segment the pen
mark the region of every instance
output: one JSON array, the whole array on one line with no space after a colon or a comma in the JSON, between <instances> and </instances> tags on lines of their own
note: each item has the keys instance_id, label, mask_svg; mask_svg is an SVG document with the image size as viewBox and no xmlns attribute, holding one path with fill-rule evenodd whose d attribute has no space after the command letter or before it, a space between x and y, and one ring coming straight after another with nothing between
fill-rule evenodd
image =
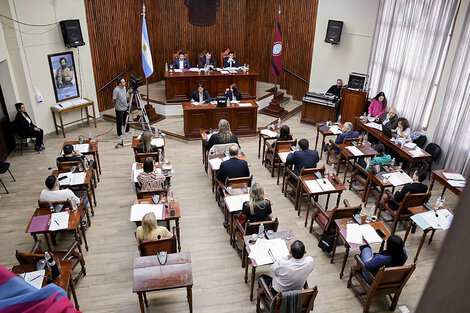
<instances>
[{"instance_id":1,"label":"pen","mask_svg":"<svg viewBox=\"0 0 470 313\"><path fill-rule=\"evenodd\" d=\"M55 220L54 220L57 225L59 225L59 223Z\"/></svg>"},{"instance_id":2,"label":"pen","mask_svg":"<svg viewBox=\"0 0 470 313\"><path fill-rule=\"evenodd\" d=\"M40 275L37 276L30 280L31 281L32 281L42 276Z\"/></svg>"}]
</instances>

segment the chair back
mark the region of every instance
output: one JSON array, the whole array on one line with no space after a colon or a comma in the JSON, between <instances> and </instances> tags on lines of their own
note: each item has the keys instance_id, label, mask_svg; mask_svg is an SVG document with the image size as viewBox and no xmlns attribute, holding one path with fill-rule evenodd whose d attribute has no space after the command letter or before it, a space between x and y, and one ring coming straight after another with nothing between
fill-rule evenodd
<instances>
[{"instance_id":1,"label":"chair back","mask_svg":"<svg viewBox=\"0 0 470 313\"><path fill-rule=\"evenodd\" d=\"M143 191L138 188L136 188L136 193L137 199L143 199L152 198L153 195L159 195L166 196L167 192L165 189L161 189L147 190Z\"/></svg>"},{"instance_id":2,"label":"chair back","mask_svg":"<svg viewBox=\"0 0 470 313\"><path fill-rule=\"evenodd\" d=\"M171 63L173 63L173 61L177 58L179 58L179 53L182 52L182 49L181 49L175 53L172 54L172 58ZM189 56L190 56L189 52L184 52L183 50L186 59L189 61Z\"/></svg>"},{"instance_id":3,"label":"chair back","mask_svg":"<svg viewBox=\"0 0 470 313\"><path fill-rule=\"evenodd\" d=\"M247 187L251 187L252 182L253 178L253 175L252 175L248 177L230 178L226 177L225 187L232 186L232 188L242 188L246 186Z\"/></svg>"},{"instance_id":4,"label":"chair back","mask_svg":"<svg viewBox=\"0 0 470 313\"><path fill-rule=\"evenodd\" d=\"M406 194L400 205L396 213L399 215L406 212L408 208L417 206L421 206L429 200L431 196L430 192L426 193L420 193L412 194L410 193Z\"/></svg>"},{"instance_id":5,"label":"chair back","mask_svg":"<svg viewBox=\"0 0 470 313\"><path fill-rule=\"evenodd\" d=\"M371 288L375 288L377 290L392 290L390 289L398 290L403 288L413 272L416 268L416 264L414 262L413 264L404 266L390 267L381 267L375 276L374 280L371 284Z\"/></svg>"},{"instance_id":6,"label":"chair back","mask_svg":"<svg viewBox=\"0 0 470 313\"><path fill-rule=\"evenodd\" d=\"M62 162L56 161L57 167L60 170L64 170L69 171L72 166L74 166L77 168L79 168L79 164L82 164L83 168L83 161L79 160L75 161Z\"/></svg>"},{"instance_id":7,"label":"chair back","mask_svg":"<svg viewBox=\"0 0 470 313\"><path fill-rule=\"evenodd\" d=\"M22 253L17 250L16 251L15 255L20 265L31 264L36 264L36 262L40 259L44 259L44 257L45 257L43 253Z\"/></svg>"},{"instance_id":8,"label":"chair back","mask_svg":"<svg viewBox=\"0 0 470 313\"><path fill-rule=\"evenodd\" d=\"M203 50L202 52L198 53L198 58L197 63L199 67L199 63L202 57L204 57L206 54L207 50Z\"/></svg>"},{"instance_id":9,"label":"chair back","mask_svg":"<svg viewBox=\"0 0 470 313\"><path fill-rule=\"evenodd\" d=\"M51 205L52 205L55 209L57 205L63 205L62 209L60 210L63 210L67 208L71 209L73 208L72 204L70 200L60 201L42 201L38 200L38 204L39 208L46 208L50 209Z\"/></svg>"},{"instance_id":10,"label":"chair back","mask_svg":"<svg viewBox=\"0 0 470 313\"><path fill-rule=\"evenodd\" d=\"M320 167L322 168L313 168L305 169L307 168L302 168L300 172L300 176L312 174L316 173L314 172L319 172L323 175L325 171L325 166Z\"/></svg>"},{"instance_id":11,"label":"chair back","mask_svg":"<svg viewBox=\"0 0 470 313\"><path fill-rule=\"evenodd\" d=\"M353 206L341 208L336 208L331 211L330 217L325 229L328 233L334 233L336 230L336 226L334 222L337 219L350 218L355 214L360 214L362 207L361 205L357 206Z\"/></svg>"},{"instance_id":12,"label":"chair back","mask_svg":"<svg viewBox=\"0 0 470 313\"><path fill-rule=\"evenodd\" d=\"M260 225L263 224L264 226L265 231L268 230L272 230L275 232L277 231L279 223L277 217L275 220L252 223L248 221L246 222L244 235L247 236L245 235L257 234L259 230Z\"/></svg>"},{"instance_id":13,"label":"chair back","mask_svg":"<svg viewBox=\"0 0 470 313\"><path fill-rule=\"evenodd\" d=\"M239 152L241 152L240 147L235 143L227 143L223 144L219 144L213 145L209 151L209 155L223 154L228 151L231 146L236 145L239 147Z\"/></svg>"},{"instance_id":14,"label":"chair back","mask_svg":"<svg viewBox=\"0 0 470 313\"><path fill-rule=\"evenodd\" d=\"M307 313L311 311L313 307L314 303L315 300L318 293L318 289L316 285L315 287L307 289L300 290L302 299L301 302L301 313ZM282 301L282 294L280 291L274 300L275 301L276 301L274 308L274 313L279 313Z\"/></svg>"},{"instance_id":15,"label":"chair back","mask_svg":"<svg viewBox=\"0 0 470 313\"><path fill-rule=\"evenodd\" d=\"M432 159L434 162L438 160L441 154L441 147L438 145L434 143L430 143L426 146L425 151L431 155Z\"/></svg>"},{"instance_id":16,"label":"chair back","mask_svg":"<svg viewBox=\"0 0 470 313\"><path fill-rule=\"evenodd\" d=\"M277 140L275 143L274 150L275 148L275 155L277 155L280 149L284 149L292 147L297 145L297 139L293 140L281 141Z\"/></svg>"},{"instance_id":17,"label":"chair back","mask_svg":"<svg viewBox=\"0 0 470 313\"><path fill-rule=\"evenodd\" d=\"M345 138L344 141L345 144L349 144L352 145L352 142L359 142L360 140L361 139L357 137L355 138Z\"/></svg>"},{"instance_id":18,"label":"chair back","mask_svg":"<svg viewBox=\"0 0 470 313\"><path fill-rule=\"evenodd\" d=\"M134 149L135 160L136 162L143 163L147 157L152 157L152 159L156 162L160 161L159 160L159 156L160 152L143 153L139 153L135 150Z\"/></svg>"},{"instance_id":19,"label":"chair back","mask_svg":"<svg viewBox=\"0 0 470 313\"><path fill-rule=\"evenodd\" d=\"M231 49L227 49L227 50L221 53L220 62L222 68L224 63L224 61L223 63L224 59L224 58L228 57L230 50ZM236 54L234 51L234 58L236 58Z\"/></svg>"},{"instance_id":20,"label":"chair back","mask_svg":"<svg viewBox=\"0 0 470 313\"><path fill-rule=\"evenodd\" d=\"M427 137L426 135L422 135L417 138L418 139L413 140L413 143L416 143L417 146L421 148L423 148L427 141Z\"/></svg>"},{"instance_id":21,"label":"chair back","mask_svg":"<svg viewBox=\"0 0 470 313\"><path fill-rule=\"evenodd\" d=\"M139 245L140 256L145 256L156 255L158 252L165 251L168 253L177 253L176 236L174 235L173 237L160 239L146 240L140 242Z\"/></svg>"}]
</instances>

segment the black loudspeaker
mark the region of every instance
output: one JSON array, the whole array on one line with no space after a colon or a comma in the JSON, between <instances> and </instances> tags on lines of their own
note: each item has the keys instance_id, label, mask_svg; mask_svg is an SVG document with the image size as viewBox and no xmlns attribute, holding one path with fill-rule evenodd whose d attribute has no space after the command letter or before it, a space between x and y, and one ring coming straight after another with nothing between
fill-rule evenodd
<instances>
[{"instance_id":1,"label":"black loudspeaker","mask_svg":"<svg viewBox=\"0 0 470 313\"><path fill-rule=\"evenodd\" d=\"M326 34L325 41L327 43L336 44L336 45L340 43L341 36L343 25L343 21L329 20Z\"/></svg>"},{"instance_id":2,"label":"black loudspeaker","mask_svg":"<svg viewBox=\"0 0 470 313\"><path fill-rule=\"evenodd\" d=\"M86 43L83 42L82 34L80 26L80 23L78 19L74 20L66 20L60 21L60 24L63 36L65 46L69 48L72 47L82 46Z\"/></svg>"}]
</instances>

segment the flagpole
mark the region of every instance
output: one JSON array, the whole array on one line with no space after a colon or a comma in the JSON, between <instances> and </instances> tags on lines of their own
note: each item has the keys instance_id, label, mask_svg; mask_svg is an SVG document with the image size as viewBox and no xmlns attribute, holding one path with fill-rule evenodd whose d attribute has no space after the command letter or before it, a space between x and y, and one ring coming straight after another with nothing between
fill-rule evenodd
<instances>
[{"instance_id":1,"label":"flagpole","mask_svg":"<svg viewBox=\"0 0 470 313\"><path fill-rule=\"evenodd\" d=\"M276 92L277 90L277 75L275 78L275 86L274 88ZM279 3L278 18L280 18L281 11L280 8L280 3Z\"/></svg>"},{"instance_id":2,"label":"flagpole","mask_svg":"<svg viewBox=\"0 0 470 313\"><path fill-rule=\"evenodd\" d=\"M149 105L149 88L148 81L147 77L145 77L146 86L147 98L147 105ZM142 14L144 18L144 20L146 15L145 10L145 0L143 1ZM145 76L147 75L143 75Z\"/></svg>"}]
</instances>

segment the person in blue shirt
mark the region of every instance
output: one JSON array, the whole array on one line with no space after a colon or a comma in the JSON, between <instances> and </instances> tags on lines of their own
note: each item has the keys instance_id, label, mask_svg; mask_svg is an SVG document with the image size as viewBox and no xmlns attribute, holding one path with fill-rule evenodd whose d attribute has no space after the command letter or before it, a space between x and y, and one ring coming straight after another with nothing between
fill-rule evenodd
<instances>
[{"instance_id":1,"label":"person in blue shirt","mask_svg":"<svg viewBox=\"0 0 470 313\"><path fill-rule=\"evenodd\" d=\"M342 144L346 138L356 138L360 135L359 134L357 131L353 131L353 127L352 123L348 122L345 122L342 129L342 134L339 135L335 141L336 144ZM339 151L337 148L333 148L334 153L337 155L339 155Z\"/></svg>"},{"instance_id":2,"label":"person in blue shirt","mask_svg":"<svg viewBox=\"0 0 470 313\"><path fill-rule=\"evenodd\" d=\"M231 67L239 67L239 65L238 61L234 57L234 51L229 51L228 56L223 58L223 66L224 68Z\"/></svg>"},{"instance_id":3,"label":"person in blue shirt","mask_svg":"<svg viewBox=\"0 0 470 313\"><path fill-rule=\"evenodd\" d=\"M404 265L408 257L405 249L403 241L400 237L395 235L391 235L387 240L387 246L385 250L382 250L377 253L373 254L370 245L364 245L360 247L361 252L360 256L365 265L366 268L374 277L382 266L391 267L400 266ZM364 273L362 273L363 278L369 283L372 283L368 276Z\"/></svg>"},{"instance_id":4,"label":"person in blue shirt","mask_svg":"<svg viewBox=\"0 0 470 313\"><path fill-rule=\"evenodd\" d=\"M372 167L377 164L384 164L391 163L392 159L390 155L386 154L385 153L385 148L383 144L379 143L374 146L374 148L377 152L377 155L374 157L366 168L367 172Z\"/></svg>"},{"instance_id":5,"label":"person in blue shirt","mask_svg":"<svg viewBox=\"0 0 470 313\"><path fill-rule=\"evenodd\" d=\"M193 92L191 97L190 100L192 102L207 103L211 101L211 97L208 91L204 89L204 84L200 83L199 83L197 88L198 89Z\"/></svg>"},{"instance_id":6,"label":"person in blue shirt","mask_svg":"<svg viewBox=\"0 0 470 313\"><path fill-rule=\"evenodd\" d=\"M237 86L234 82L233 84L231 84L229 88L226 89L225 93L225 97L230 99L230 101L237 100L242 100L242 95Z\"/></svg>"},{"instance_id":7,"label":"person in blue shirt","mask_svg":"<svg viewBox=\"0 0 470 313\"><path fill-rule=\"evenodd\" d=\"M180 51L177 59L176 57L173 63L173 68L176 69L188 69L191 67L188 60L186 58L184 52Z\"/></svg>"}]
</instances>

